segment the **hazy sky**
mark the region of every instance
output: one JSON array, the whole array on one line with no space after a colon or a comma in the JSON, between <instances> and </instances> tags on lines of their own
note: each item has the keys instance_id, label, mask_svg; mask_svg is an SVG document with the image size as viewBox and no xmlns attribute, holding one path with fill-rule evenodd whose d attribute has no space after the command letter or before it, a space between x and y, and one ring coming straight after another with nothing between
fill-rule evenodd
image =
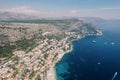
<instances>
[{"instance_id":1,"label":"hazy sky","mask_svg":"<svg viewBox=\"0 0 120 80\"><path fill-rule=\"evenodd\" d=\"M0 0L0 12L7 12L22 13L30 15L36 15L42 17L61 17L66 16L70 17L68 16L75 17L100 17L108 19L112 19L117 18L115 19L120 19L120 0Z\"/></svg>"}]
</instances>

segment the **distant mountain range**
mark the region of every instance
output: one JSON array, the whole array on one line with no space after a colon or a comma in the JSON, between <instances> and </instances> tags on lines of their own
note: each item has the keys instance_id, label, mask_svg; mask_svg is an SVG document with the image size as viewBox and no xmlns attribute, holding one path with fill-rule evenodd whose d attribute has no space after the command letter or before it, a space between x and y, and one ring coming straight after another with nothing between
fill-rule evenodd
<instances>
[{"instance_id":1,"label":"distant mountain range","mask_svg":"<svg viewBox=\"0 0 120 80\"><path fill-rule=\"evenodd\" d=\"M20 13L16 13L4 12L0 12L0 20L17 20L15 19L20 20L25 20L29 19L27 20L32 19L36 19L37 17L36 16L28 15Z\"/></svg>"},{"instance_id":2,"label":"distant mountain range","mask_svg":"<svg viewBox=\"0 0 120 80\"><path fill-rule=\"evenodd\" d=\"M76 19L83 20L83 21L97 24L100 23L98 24L102 23L107 22L105 21L110 22L120 22L120 20L107 20L97 17L67 17L67 16L56 18L42 18L37 15L29 15L21 13L17 13L7 12L0 12L0 21L5 21L18 20L33 20L46 19L50 20L53 19L53 20L56 19L54 20L61 19Z\"/></svg>"}]
</instances>

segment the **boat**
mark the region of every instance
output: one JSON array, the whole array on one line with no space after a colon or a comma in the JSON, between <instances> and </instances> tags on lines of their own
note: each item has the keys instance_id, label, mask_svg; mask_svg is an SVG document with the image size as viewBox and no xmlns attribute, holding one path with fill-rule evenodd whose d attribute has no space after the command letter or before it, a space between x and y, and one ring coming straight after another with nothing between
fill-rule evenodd
<instances>
[{"instance_id":1,"label":"boat","mask_svg":"<svg viewBox=\"0 0 120 80\"><path fill-rule=\"evenodd\" d=\"M111 42L111 45L115 45L115 43L113 42Z\"/></svg>"},{"instance_id":2,"label":"boat","mask_svg":"<svg viewBox=\"0 0 120 80\"><path fill-rule=\"evenodd\" d=\"M91 42L96 43L96 41L94 40Z\"/></svg>"}]
</instances>

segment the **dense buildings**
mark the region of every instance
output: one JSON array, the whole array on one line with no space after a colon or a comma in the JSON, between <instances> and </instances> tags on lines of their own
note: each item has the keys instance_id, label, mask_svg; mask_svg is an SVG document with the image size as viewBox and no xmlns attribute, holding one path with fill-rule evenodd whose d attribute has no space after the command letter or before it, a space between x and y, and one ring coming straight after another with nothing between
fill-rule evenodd
<instances>
[{"instance_id":1,"label":"dense buildings","mask_svg":"<svg viewBox=\"0 0 120 80\"><path fill-rule=\"evenodd\" d=\"M65 53L67 53L72 50L72 46L71 43L73 40L80 39L86 36L97 36L102 35L102 32L96 28L93 24L89 23L86 23L80 20L76 19L68 19L64 20L38 20L37 22L35 21L20 21L0 22L0 79L11 80L49 80L53 79L54 75L53 77L54 74L51 69L53 69L55 65L62 57Z\"/></svg>"}]
</instances>

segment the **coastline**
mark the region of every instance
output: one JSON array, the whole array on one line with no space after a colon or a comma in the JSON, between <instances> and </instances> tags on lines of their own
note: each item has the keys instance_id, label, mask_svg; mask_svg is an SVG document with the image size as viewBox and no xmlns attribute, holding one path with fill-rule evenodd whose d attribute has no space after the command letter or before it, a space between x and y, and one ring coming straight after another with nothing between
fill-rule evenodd
<instances>
[{"instance_id":1,"label":"coastline","mask_svg":"<svg viewBox=\"0 0 120 80\"><path fill-rule=\"evenodd\" d=\"M82 37L72 40L70 45L71 47L71 49L64 52L60 55L60 53L58 57L59 57L58 61L55 63L53 67L52 66L50 70L47 71L51 71L49 72L53 74L52 75L51 77L46 77L50 80L57 80L57 77L55 67L56 64L59 63L59 62L65 54L67 54L71 52L72 50L73 52L73 47L72 43L75 41L79 40L83 38L85 38L85 36L82 36ZM97 37L98 36L102 36L101 33L98 35L97 33ZM48 75L48 74L47 73L47 75Z\"/></svg>"},{"instance_id":2,"label":"coastline","mask_svg":"<svg viewBox=\"0 0 120 80\"><path fill-rule=\"evenodd\" d=\"M51 67L47 72L47 79L52 80L56 80L57 79L56 76L56 72L54 67Z\"/></svg>"},{"instance_id":3,"label":"coastline","mask_svg":"<svg viewBox=\"0 0 120 80\"><path fill-rule=\"evenodd\" d=\"M67 52L63 52L63 53L59 55L59 59L58 60L54 65L54 66L51 67L47 72L47 79L52 80L57 80L57 77L55 67L56 64L59 63L59 62L65 54L70 53L73 49L73 45L71 43L70 47L71 45L71 49L66 51ZM72 42L73 42L73 41L72 40Z\"/></svg>"},{"instance_id":4,"label":"coastline","mask_svg":"<svg viewBox=\"0 0 120 80\"><path fill-rule=\"evenodd\" d=\"M10 79L11 78L19 78L23 79L23 78L35 80L36 78L40 78L42 80L56 80L57 74L56 67L57 63L59 64L62 60L64 56L67 56L64 54L70 54L74 47L72 43L74 43L73 42L85 37L86 36L90 36L99 35L97 30L92 28L94 27L92 25L90 26L93 30L92 31L86 26L84 30L84 28L80 30L78 25L81 24L87 24L85 23L81 23L81 21L74 22L76 23L71 23L72 21L70 19L70 24L69 28L71 29L66 30L65 26L58 28L60 26L52 25L46 25L46 22L45 24L27 23L26 24L13 22L9 24L10 23L5 23L3 27L5 26L5 28L2 28L4 33L4 29L10 33L11 31L15 30L15 32L22 32L17 35L24 33L26 36L20 35L24 38L20 38L20 40L17 40L16 35L12 34L11 35L7 34L11 39L10 38L10 43L5 44L4 44L5 46L1 47L3 48L2 52L4 53L5 50L5 53L9 53L8 51L6 52L6 50L9 50L9 49L6 49L6 45L8 45L9 44L10 47L17 47L14 49L10 49L11 54L9 55L13 56L9 58L11 59L5 59L7 60L2 59L0 66L0 76L2 76L2 78ZM33 30L32 26L35 26L35 30ZM47 31L46 29L47 26L50 26ZM22 31L16 30L18 29L22 29L24 30ZM16 41L12 40L15 36ZM66 22L63 24L68 25ZM10 25L14 26L13 27L12 29ZM52 34L54 33L60 33L58 34ZM32 34L27 34L27 36L26 33L30 33ZM60 22L63 26L62 22L61 21ZM23 26L27 28L23 29L23 28L24 27ZM74 29L73 26L76 26ZM81 26L81 28L83 27L85 26ZM65 30L63 30L64 28L65 28ZM58 22L57 24L59 24ZM75 32L74 30L75 28ZM72 25L73 24L75 25ZM17 26L19 27L16 27ZM31 32L32 31L34 32ZM11 42L12 41L14 42ZM24 44L25 43L27 44ZM23 46L24 45L26 46ZM11 67L12 66L14 67Z\"/></svg>"},{"instance_id":5,"label":"coastline","mask_svg":"<svg viewBox=\"0 0 120 80\"><path fill-rule=\"evenodd\" d=\"M88 68L89 67L87 65L91 65L91 64L94 65L94 64L98 66L92 67L91 68L90 67L91 71L88 71L89 75L87 75L88 78L87 79L90 78L90 80L93 80L91 79L95 80L94 79L94 77L90 75L94 75L93 74L97 76L97 75L97 73L101 74L99 75L98 76L101 76L97 79L101 78L101 80L105 80L106 78L106 80L109 78L107 77L112 77L111 76L112 73L114 76L115 71L114 73L115 70L117 73L119 69L119 67L117 67L117 71L116 70L116 66L119 66L118 65L117 63L115 67L113 64L113 66L109 67L109 70L108 67L109 64L110 66L110 63L106 63L101 61L101 57L102 56L106 57L107 59L107 60L112 60L111 59L111 58L108 59L108 56L109 55L104 55L104 52L108 52L107 51L113 54L110 57L113 57L114 53L115 52L109 51L105 49L106 45L105 46L104 42L107 41L109 45L107 45L107 47L111 48L112 49L116 47L113 47L111 44L112 40L117 43L117 41L120 39L117 39L117 40L113 38L113 39L108 40L108 36L107 38L105 33L105 35L101 37L90 37L90 38L88 37L80 41L76 41L75 45L77 49L76 50L78 51L74 51L77 53L74 55L67 54L71 56L66 59L68 60L63 60L60 65L63 65L64 62L67 62L68 64L70 63L71 65L69 67L69 71L67 68L67 71L71 74L66 73L64 74L60 73L60 75L58 74L60 76L64 78L66 79L64 80L70 80L71 78L74 79L76 75L77 76L79 77L75 78L77 79L75 80L86 79L86 77L86 75L83 75L84 77L79 76L79 74L79 73L84 74ZM102 49L101 50L101 51L97 53L99 54L94 56L94 50L98 48ZM91 49L91 52L90 53L86 51L88 48L90 44L90 47L96 45L95 46L96 47L92 47ZM116 58L120 59L119 58L118 56L117 58L115 54L114 59L112 58L114 60L118 63L120 62L116 60ZM97 72L93 73L92 73L94 69L95 71L97 67L100 70ZM102 67L106 68L107 71L105 71L101 68L99 66L104 66ZM107 74L110 74L110 75L110 76L109 75L105 77L104 76L104 71ZM87 61L89 62L86 62L87 66L86 64L85 66L84 64L84 60L88 59ZM94 40L98 42L95 44L96 43L92 43L92 40ZM82 59L81 58L81 61L74 61L76 60L79 59L80 56ZM119 46L118 48L117 45L115 51L117 49L118 51ZM86 54L91 54L90 57L90 58L89 57L89 55L86 55ZM110 73L109 72L110 69L112 69L111 73ZM79 51L79 48L83 49ZM74 59L70 57L74 56ZM101 53L103 49L103 53L101 54ZM77 59L76 58L77 57L75 56L79 56ZM90 59L92 60L92 61L88 61ZM73 65L75 64L80 64L78 65ZM88 56L86 57L85 57L84 58L84 54L85 56ZM95 64L94 61L94 60L96 60ZM74 76L72 77L71 77L72 74ZM105 65L101 65L103 64L105 63ZM81 69L83 70L85 71L81 71ZM69 77L69 78L66 76L71 76ZM82 52L81 54L78 53ZM113 35L112 35L113 37L115 36ZM88 42L85 41L88 40ZM84 52L87 53L85 54L84 53ZM104 60L106 60L106 59L104 59L102 58ZM89 45L87 44L90 43ZM120 53L115 53L118 54ZM58 69L60 68L59 66ZM83 63L82 60L83 59ZM114 62L112 63L114 64ZM84 46L86 47L83 47ZM73 69L75 70L72 70Z\"/></svg>"}]
</instances>

